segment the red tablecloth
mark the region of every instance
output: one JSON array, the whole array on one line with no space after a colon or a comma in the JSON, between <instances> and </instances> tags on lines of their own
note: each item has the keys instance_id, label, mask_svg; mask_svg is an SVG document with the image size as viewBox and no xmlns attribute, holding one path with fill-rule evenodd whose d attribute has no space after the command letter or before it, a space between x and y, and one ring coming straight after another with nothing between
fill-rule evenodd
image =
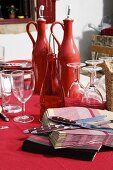
<instances>
[{"instance_id":1,"label":"red tablecloth","mask_svg":"<svg viewBox=\"0 0 113 170\"><path fill-rule=\"evenodd\" d=\"M31 127L35 127L40 123L38 122L39 116L39 96L35 95L33 95L30 100L26 103L27 108L26 109L27 113L32 115L35 116L35 120L31 123L24 124L20 123L17 123L13 121L13 117L17 115L17 114L6 114L10 117L10 122L3 122L0 118L0 126L3 125L7 125L11 128L3 130L0 130L0 170L112 170L113 168L113 151L102 151L98 153L97 154L94 160L91 162L73 159L64 158L60 157L54 157L41 154L35 154L22 151L21 148L23 142L29 135L23 134L23 130Z\"/></svg>"}]
</instances>

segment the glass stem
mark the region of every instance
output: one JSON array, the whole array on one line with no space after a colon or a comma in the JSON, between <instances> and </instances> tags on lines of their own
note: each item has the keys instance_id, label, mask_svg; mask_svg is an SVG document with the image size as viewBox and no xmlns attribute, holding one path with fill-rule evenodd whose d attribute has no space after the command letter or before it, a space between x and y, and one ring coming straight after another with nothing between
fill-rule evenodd
<instances>
[{"instance_id":1,"label":"glass stem","mask_svg":"<svg viewBox=\"0 0 113 170\"><path fill-rule=\"evenodd\" d=\"M90 74L90 86L93 87L94 87L94 83L95 75L95 71L91 71Z\"/></svg>"},{"instance_id":2,"label":"glass stem","mask_svg":"<svg viewBox=\"0 0 113 170\"><path fill-rule=\"evenodd\" d=\"M77 67L75 69L75 82L78 82L79 81L79 77L80 69L81 68Z\"/></svg>"},{"instance_id":3,"label":"glass stem","mask_svg":"<svg viewBox=\"0 0 113 170\"><path fill-rule=\"evenodd\" d=\"M25 115L26 107L25 108L25 103L26 102L22 103L22 115Z\"/></svg>"},{"instance_id":4,"label":"glass stem","mask_svg":"<svg viewBox=\"0 0 113 170\"><path fill-rule=\"evenodd\" d=\"M94 64L94 82L96 82L96 64Z\"/></svg>"}]
</instances>

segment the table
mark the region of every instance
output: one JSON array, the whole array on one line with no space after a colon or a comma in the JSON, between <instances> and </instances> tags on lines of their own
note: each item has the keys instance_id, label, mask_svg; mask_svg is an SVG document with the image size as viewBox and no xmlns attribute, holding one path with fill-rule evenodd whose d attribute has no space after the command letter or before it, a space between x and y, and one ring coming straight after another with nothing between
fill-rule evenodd
<instances>
[{"instance_id":1,"label":"table","mask_svg":"<svg viewBox=\"0 0 113 170\"><path fill-rule=\"evenodd\" d=\"M41 124L38 122L39 116L39 106L40 108L39 101L39 96L35 94L31 98L26 104L26 110L27 112L35 117L35 119L33 122L25 124L19 123L17 123L13 121L13 117L17 115L17 113L15 114L11 114L7 113L7 115L10 119L10 121L8 122L3 122L0 118L0 126L3 125L8 125L10 129L0 130L0 170L112 170L113 168L113 149L108 151L102 151L98 153L93 161L85 161L67 158L59 157L54 157L41 154L37 154L25 152L21 150L21 145L22 147L23 141L30 135L22 133L24 132L22 131L28 128L39 126L37 125Z\"/></svg>"}]
</instances>

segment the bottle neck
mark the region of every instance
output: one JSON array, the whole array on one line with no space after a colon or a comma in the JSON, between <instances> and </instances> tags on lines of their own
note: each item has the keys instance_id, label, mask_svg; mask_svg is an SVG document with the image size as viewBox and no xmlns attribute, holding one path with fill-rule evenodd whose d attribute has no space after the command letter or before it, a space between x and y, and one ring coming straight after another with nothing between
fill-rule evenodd
<instances>
[{"instance_id":1,"label":"bottle neck","mask_svg":"<svg viewBox=\"0 0 113 170\"><path fill-rule=\"evenodd\" d=\"M73 20L65 19L64 22L64 38L68 38L66 37L70 38L73 37L72 28Z\"/></svg>"},{"instance_id":2,"label":"bottle neck","mask_svg":"<svg viewBox=\"0 0 113 170\"><path fill-rule=\"evenodd\" d=\"M45 36L45 31L46 27L45 29L46 25L46 21L44 20L37 20L37 26L38 36L41 37Z\"/></svg>"}]
</instances>

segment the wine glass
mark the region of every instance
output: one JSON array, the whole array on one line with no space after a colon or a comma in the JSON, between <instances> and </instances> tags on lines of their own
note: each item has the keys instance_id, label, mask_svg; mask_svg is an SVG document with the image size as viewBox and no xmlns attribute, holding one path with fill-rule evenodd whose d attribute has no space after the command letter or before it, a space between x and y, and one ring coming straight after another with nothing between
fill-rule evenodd
<instances>
[{"instance_id":1,"label":"wine glass","mask_svg":"<svg viewBox=\"0 0 113 170\"><path fill-rule=\"evenodd\" d=\"M99 64L103 63L103 60L99 60L94 59L90 60L86 60L85 63L88 64L89 64L95 67L96 67L98 63Z\"/></svg>"},{"instance_id":2,"label":"wine glass","mask_svg":"<svg viewBox=\"0 0 113 170\"><path fill-rule=\"evenodd\" d=\"M113 59L113 57L111 56L103 56L99 57L99 60L102 60L103 62L108 61L112 61Z\"/></svg>"},{"instance_id":3,"label":"wine glass","mask_svg":"<svg viewBox=\"0 0 113 170\"><path fill-rule=\"evenodd\" d=\"M13 92L15 96L22 104L22 114L23 112L22 116L18 116L14 118L15 123L16 122L19 122L24 123L31 122L35 119L34 118L33 116L29 116L25 114L25 104L28 99L32 96L34 89L35 85L34 76L34 72L31 70L16 70L11 73L12 87Z\"/></svg>"},{"instance_id":4,"label":"wine glass","mask_svg":"<svg viewBox=\"0 0 113 170\"><path fill-rule=\"evenodd\" d=\"M103 62L103 60L91 59L93 60L86 60L85 63L91 65L95 68L97 67L97 64L102 64ZM94 82L98 81L97 80L96 71L96 69L94 69L95 73L94 71L95 75L94 73ZM102 69L101 68L101 70L102 70Z\"/></svg>"},{"instance_id":5,"label":"wine glass","mask_svg":"<svg viewBox=\"0 0 113 170\"><path fill-rule=\"evenodd\" d=\"M80 67L84 67L86 64L85 63L81 63L77 62L78 63L68 63L67 66L76 69L74 70L75 72L75 79L73 83L71 85L68 91L67 97L68 95L68 97L73 99L74 101L75 106L77 104L81 105L79 104L81 104L82 97L84 93L84 87L81 83L79 79Z\"/></svg>"},{"instance_id":6,"label":"wine glass","mask_svg":"<svg viewBox=\"0 0 113 170\"><path fill-rule=\"evenodd\" d=\"M104 105L103 100L103 99L102 95L98 89L96 88L94 80L95 74L96 71L100 71L102 68L97 66L95 67L91 66L87 66L81 69L89 71L90 75L90 81L89 85L85 88L84 94L82 98L82 100L83 106L88 107L94 108L98 108L103 109L103 103Z\"/></svg>"}]
</instances>

